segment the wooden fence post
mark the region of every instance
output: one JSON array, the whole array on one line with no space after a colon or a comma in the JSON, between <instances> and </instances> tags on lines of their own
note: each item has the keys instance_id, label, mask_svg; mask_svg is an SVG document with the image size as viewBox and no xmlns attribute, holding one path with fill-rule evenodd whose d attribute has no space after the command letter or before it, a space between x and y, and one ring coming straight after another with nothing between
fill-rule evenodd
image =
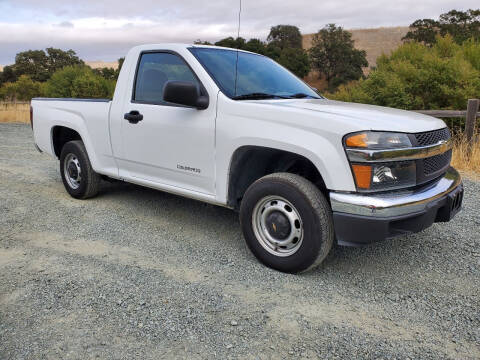
<instances>
[{"instance_id":1,"label":"wooden fence post","mask_svg":"<svg viewBox=\"0 0 480 360\"><path fill-rule=\"evenodd\" d=\"M475 122L476 122L477 113L479 108L479 99L469 99L468 101L466 117L465 128L465 133L467 142L469 147L471 147L471 143L473 138Z\"/></svg>"}]
</instances>

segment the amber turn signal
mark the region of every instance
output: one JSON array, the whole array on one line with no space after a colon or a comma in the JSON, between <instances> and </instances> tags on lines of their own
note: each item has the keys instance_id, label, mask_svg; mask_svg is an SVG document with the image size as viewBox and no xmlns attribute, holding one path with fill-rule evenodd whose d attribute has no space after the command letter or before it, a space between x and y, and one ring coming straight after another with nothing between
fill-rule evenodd
<instances>
[{"instance_id":1,"label":"amber turn signal","mask_svg":"<svg viewBox=\"0 0 480 360\"><path fill-rule=\"evenodd\" d=\"M367 146L367 134L365 133L359 133L361 134L357 134L349 136L345 141L346 146L349 147L361 147L366 148Z\"/></svg>"},{"instance_id":2,"label":"amber turn signal","mask_svg":"<svg viewBox=\"0 0 480 360\"><path fill-rule=\"evenodd\" d=\"M351 166L355 177L357 187L361 189L369 189L371 185L372 171L372 167L369 165L357 165L355 164Z\"/></svg>"}]
</instances>

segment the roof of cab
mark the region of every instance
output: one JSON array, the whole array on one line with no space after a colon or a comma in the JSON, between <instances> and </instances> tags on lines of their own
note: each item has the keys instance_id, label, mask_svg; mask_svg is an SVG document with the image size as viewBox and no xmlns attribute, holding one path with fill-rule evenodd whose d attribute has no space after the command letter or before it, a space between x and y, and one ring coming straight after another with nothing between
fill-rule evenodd
<instances>
[{"instance_id":1,"label":"roof of cab","mask_svg":"<svg viewBox=\"0 0 480 360\"><path fill-rule=\"evenodd\" d=\"M224 47L212 45L194 44L182 43L155 43L153 44L144 44L133 47L132 50L137 49L141 51L154 50L173 50L193 48L207 48L225 50L238 51L246 53L256 54L252 52L239 49Z\"/></svg>"}]
</instances>

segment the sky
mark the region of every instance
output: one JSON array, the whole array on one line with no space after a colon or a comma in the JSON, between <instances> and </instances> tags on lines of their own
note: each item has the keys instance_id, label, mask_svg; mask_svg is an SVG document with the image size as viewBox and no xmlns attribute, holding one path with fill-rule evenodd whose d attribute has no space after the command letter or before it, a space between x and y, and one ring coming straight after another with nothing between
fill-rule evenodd
<instances>
[{"instance_id":1,"label":"sky","mask_svg":"<svg viewBox=\"0 0 480 360\"><path fill-rule=\"evenodd\" d=\"M15 54L23 50L51 47L75 50L82 59L92 61L113 61L126 54L129 48L135 45L148 43L179 42L191 43L197 39L215 41L228 36L237 36L239 0L137 0L133 1L117 0L0 0L0 64L10 64L14 62ZM380 27L385 26L407 26L418 18L435 18L451 9L464 10L471 8L480 8L478 0L400 0L392 1L370 0L242 0L240 36L248 39L253 37L265 40L272 25L289 24L298 26L302 33L314 33L328 23L335 23L347 29Z\"/></svg>"}]
</instances>

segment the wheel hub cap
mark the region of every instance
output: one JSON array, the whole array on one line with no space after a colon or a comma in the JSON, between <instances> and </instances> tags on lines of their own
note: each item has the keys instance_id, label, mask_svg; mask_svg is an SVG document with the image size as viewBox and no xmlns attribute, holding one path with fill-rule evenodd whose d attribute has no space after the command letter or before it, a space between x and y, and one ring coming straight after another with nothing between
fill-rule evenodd
<instances>
[{"instance_id":1,"label":"wheel hub cap","mask_svg":"<svg viewBox=\"0 0 480 360\"><path fill-rule=\"evenodd\" d=\"M78 178L78 172L77 168L74 163L70 163L68 167L68 174L71 178L76 179Z\"/></svg>"},{"instance_id":2,"label":"wheel hub cap","mask_svg":"<svg viewBox=\"0 0 480 360\"><path fill-rule=\"evenodd\" d=\"M255 235L261 246L273 255L284 257L294 254L300 247L302 243L304 234L302 220L298 211L288 200L279 196L267 196L259 201L255 207L252 214L252 224Z\"/></svg>"},{"instance_id":3,"label":"wheel hub cap","mask_svg":"<svg viewBox=\"0 0 480 360\"><path fill-rule=\"evenodd\" d=\"M274 238L279 240L283 240L287 238L291 231L291 226L289 221L287 217L282 212L278 211L273 211L267 215L265 220L268 232Z\"/></svg>"},{"instance_id":4,"label":"wheel hub cap","mask_svg":"<svg viewBox=\"0 0 480 360\"><path fill-rule=\"evenodd\" d=\"M69 186L73 189L79 188L81 180L81 170L80 163L78 159L75 155L70 153L65 157L64 164L64 175L67 182Z\"/></svg>"}]
</instances>

